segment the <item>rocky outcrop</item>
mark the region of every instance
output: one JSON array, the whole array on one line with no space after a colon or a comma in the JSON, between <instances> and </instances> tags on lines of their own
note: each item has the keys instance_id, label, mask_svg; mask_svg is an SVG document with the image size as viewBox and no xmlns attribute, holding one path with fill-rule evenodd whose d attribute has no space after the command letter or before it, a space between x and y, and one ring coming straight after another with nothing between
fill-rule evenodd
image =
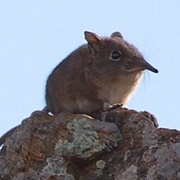
<instances>
[{"instance_id":1,"label":"rocky outcrop","mask_svg":"<svg viewBox=\"0 0 180 180\"><path fill-rule=\"evenodd\" d=\"M0 152L0 179L5 180L11 179L16 180L59 180L63 179L72 180L78 179L83 180L114 180L134 180L145 179L150 180L154 179L165 180L174 179L172 180L180 179L180 132L176 130L163 129L157 127L157 122L154 116L147 112L138 112L133 110L129 110L125 108L120 108L102 113L101 121L85 115L78 115L63 113L56 116L51 116L45 113L38 111L34 112L29 118L25 119L22 123L6 141Z\"/></svg>"}]
</instances>

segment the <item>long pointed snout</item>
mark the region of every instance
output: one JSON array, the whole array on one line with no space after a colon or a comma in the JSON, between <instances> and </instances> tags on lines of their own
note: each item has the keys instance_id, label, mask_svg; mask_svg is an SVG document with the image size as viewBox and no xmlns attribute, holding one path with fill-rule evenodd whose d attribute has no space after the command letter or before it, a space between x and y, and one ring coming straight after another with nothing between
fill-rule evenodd
<instances>
[{"instance_id":1,"label":"long pointed snout","mask_svg":"<svg viewBox=\"0 0 180 180\"><path fill-rule=\"evenodd\" d=\"M157 72L159 71L146 61L145 60L141 62L141 64L143 68L151 71L155 73L159 73Z\"/></svg>"}]
</instances>

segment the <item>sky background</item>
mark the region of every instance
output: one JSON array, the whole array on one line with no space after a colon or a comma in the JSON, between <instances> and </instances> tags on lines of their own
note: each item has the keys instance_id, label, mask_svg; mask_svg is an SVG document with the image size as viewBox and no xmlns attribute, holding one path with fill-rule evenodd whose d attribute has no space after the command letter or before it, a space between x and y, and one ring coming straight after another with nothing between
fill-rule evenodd
<instances>
[{"instance_id":1,"label":"sky background","mask_svg":"<svg viewBox=\"0 0 180 180\"><path fill-rule=\"evenodd\" d=\"M167 1L161 0L141 0L137 1L129 0L110 0L112 1L96 0L87 1L81 0L76 1L70 0L36 0L1 0L0 3L0 115L0 135L4 134L9 129L19 124L35 110L41 110L45 105L45 97L44 99L46 79L56 65L75 49L86 42L84 38L84 31L86 30L94 32L102 36L108 36L115 31L120 31L127 41L135 45L144 56L146 60L159 70L158 74L146 72L140 86L127 106L132 109L140 111L147 110L157 117L160 127L175 129L180 129L180 112L179 108L180 98L180 25L180 0Z\"/></svg>"}]
</instances>

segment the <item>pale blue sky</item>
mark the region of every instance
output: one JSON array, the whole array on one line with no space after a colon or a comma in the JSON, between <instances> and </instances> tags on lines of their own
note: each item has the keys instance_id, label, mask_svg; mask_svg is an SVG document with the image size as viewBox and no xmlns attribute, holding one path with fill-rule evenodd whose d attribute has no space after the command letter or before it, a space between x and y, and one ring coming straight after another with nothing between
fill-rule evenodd
<instances>
[{"instance_id":1,"label":"pale blue sky","mask_svg":"<svg viewBox=\"0 0 180 180\"><path fill-rule=\"evenodd\" d=\"M89 30L103 36L108 36L114 31L120 31L126 40L135 45L149 62L159 70L159 74L155 74L150 72L146 73L140 86L128 105L129 108L140 110L146 110L152 113L156 116L161 127L174 128L180 129L180 115L179 111L180 91L180 44L180 0L167 1L161 0L141 0L137 1L129 0L110 0L112 1L96 0L87 1L81 0L76 1L62 0L25 0L0 0L0 82L1 86L0 91L0 102L1 122L0 135L1 135L14 126L21 123L22 120L30 115L32 111L42 109L45 105L44 95L46 79L54 67L73 50L85 42L84 37L84 31Z\"/></svg>"}]
</instances>

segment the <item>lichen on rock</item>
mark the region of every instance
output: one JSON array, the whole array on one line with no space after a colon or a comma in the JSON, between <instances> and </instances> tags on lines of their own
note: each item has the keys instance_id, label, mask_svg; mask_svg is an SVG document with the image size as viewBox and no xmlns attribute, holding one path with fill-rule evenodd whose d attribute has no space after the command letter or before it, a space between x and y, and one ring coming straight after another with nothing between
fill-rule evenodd
<instances>
[{"instance_id":1,"label":"lichen on rock","mask_svg":"<svg viewBox=\"0 0 180 180\"><path fill-rule=\"evenodd\" d=\"M62 139L59 140L55 147L55 152L61 156L69 156L67 157L73 156L74 158L74 156L80 159L85 159L83 160L91 159L93 158L95 153L99 153L103 151L104 148L105 150L105 144L100 142L98 139L98 135L96 131L92 129L92 119L84 118L80 118L82 119L75 119L67 124L67 128L71 134L69 138L69 139L63 141Z\"/></svg>"},{"instance_id":2,"label":"lichen on rock","mask_svg":"<svg viewBox=\"0 0 180 180\"><path fill-rule=\"evenodd\" d=\"M119 108L114 110L105 112L102 115L103 121L84 115L65 113L61 113L55 116L51 116L40 111L32 113L30 117L24 120L23 122L6 141L0 153L0 179L5 180L11 179L16 180L36 179L51 180L68 179L66 180L101 179L113 179L117 180L122 179L130 180L147 179L171 179L173 180L180 179L180 132L176 130L165 129L157 127L157 121L154 116L147 112L138 112L134 110L129 110L125 108Z\"/></svg>"}]
</instances>

